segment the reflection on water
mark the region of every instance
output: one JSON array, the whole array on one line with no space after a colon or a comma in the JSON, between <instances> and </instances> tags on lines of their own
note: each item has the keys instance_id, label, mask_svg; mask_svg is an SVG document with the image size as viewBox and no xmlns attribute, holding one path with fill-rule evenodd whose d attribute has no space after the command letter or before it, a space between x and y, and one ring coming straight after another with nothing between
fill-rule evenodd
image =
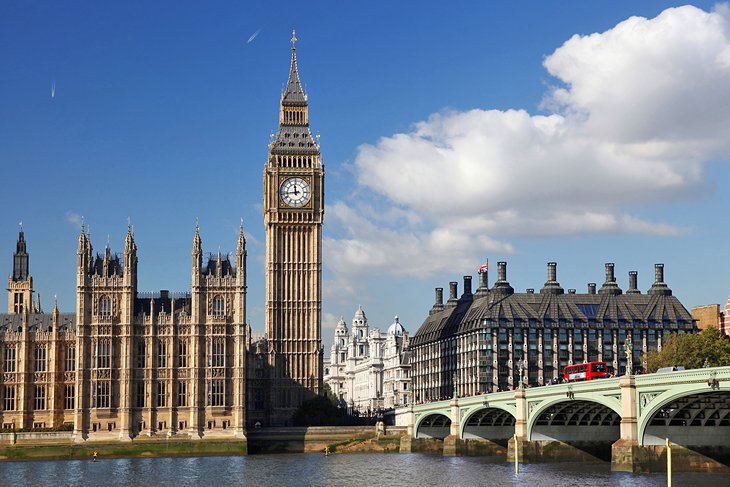
<instances>
[{"instance_id":1,"label":"reflection on water","mask_svg":"<svg viewBox=\"0 0 730 487\"><path fill-rule=\"evenodd\" d=\"M0 486L26 485L31 486L144 486L165 485L177 487L198 486L216 487L221 485L282 486L395 486L424 487L432 485L465 486L495 486L526 485L571 487L606 486L666 486L666 474L635 475L610 471L609 463L559 463L522 465L519 475L515 477L513 464L506 463L502 457L443 457L439 455L413 454L337 454L326 457L320 454L290 454L285 455L254 455L246 457L193 457L114 459L58 461L0 462ZM730 485L730 474L688 473L674 473L674 485L690 485L694 487Z\"/></svg>"}]
</instances>

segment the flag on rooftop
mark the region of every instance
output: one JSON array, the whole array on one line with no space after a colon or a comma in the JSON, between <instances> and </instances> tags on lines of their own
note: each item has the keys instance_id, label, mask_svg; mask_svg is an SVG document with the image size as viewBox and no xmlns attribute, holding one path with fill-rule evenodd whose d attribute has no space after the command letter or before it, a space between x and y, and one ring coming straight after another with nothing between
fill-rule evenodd
<instances>
[{"instance_id":1,"label":"flag on rooftop","mask_svg":"<svg viewBox=\"0 0 730 487\"><path fill-rule=\"evenodd\" d=\"M480 266L479 271L480 274L484 272L488 272L488 258L487 260L484 264Z\"/></svg>"}]
</instances>

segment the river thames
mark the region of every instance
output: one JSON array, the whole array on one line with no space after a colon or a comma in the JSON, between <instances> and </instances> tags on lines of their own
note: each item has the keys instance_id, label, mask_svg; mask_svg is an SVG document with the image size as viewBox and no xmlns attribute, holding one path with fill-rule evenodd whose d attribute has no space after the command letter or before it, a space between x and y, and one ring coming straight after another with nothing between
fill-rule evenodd
<instances>
[{"instance_id":1,"label":"river thames","mask_svg":"<svg viewBox=\"0 0 730 487\"><path fill-rule=\"evenodd\" d=\"M422 487L435 485L454 486L498 486L513 485L562 486L666 486L666 477L663 473L640 475L610 471L609 463L546 463L521 465L519 475L515 475L513 464L506 463L502 457L447 457L425 454L345 454L325 456L320 454L272 454L223 457L137 458L57 461L0 462L0 486L150 486L163 485L179 487L207 485L211 487L225 485L275 486L408 486ZM674 485L696 487L730 485L730 473L674 473Z\"/></svg>"}]
</instances>

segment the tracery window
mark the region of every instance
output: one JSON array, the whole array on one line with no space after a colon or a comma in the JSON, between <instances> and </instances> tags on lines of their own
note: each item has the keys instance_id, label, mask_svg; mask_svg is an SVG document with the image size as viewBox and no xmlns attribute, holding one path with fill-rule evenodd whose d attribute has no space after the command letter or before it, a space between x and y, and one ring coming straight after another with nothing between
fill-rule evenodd
<instances>
[{"instance_id":1,"label":"tracery window","mask_svg":"<svg viewBox=\"0 0 730 487\"><path fill-rule=\"evenodd\" d=\"M158 349L157 364L158 368L163 368L167 367L167 347L165 341L160 341L158 344Z\"/></svg>"},{"instance_id":2,"label":"tracery window","mask_svg":"<svg viewBox=\"0 0 730 487\"><path fill-rule=\"evenodd\" d=\"M182 381L178 383L178 402L177 407L187 407L187 383Z\"/></svg>"},{"instance_id":3,"label":"tracery window","mask_svg":"<svg viewBox=\"0 0 730 487\"><path fill-rule=\"evenodd\" d=\"M14 411L16 403L16 385L4 385L3 388L3 400L2 402L3 410L8 411Z\"/></svg>"},{"instance_id":4,"label":"tracery window","mask_svg":"<svg viewBox=\"0 0 730 487\"><path fill-rule=\"evenodd\" d=\"M145 368L146 364L146 343L142 340L137 342L136 353L136 367L140 369Z\"/></svg>"},{"instance_id":5,"label":"tracery window","mask_svg":"<svg viewBox=\"0 0 730 487\"><path fill-rule=\"evenodd\" d=\"M225 302L224 298L220 296L216 296L213 301L213 316L217 317L221 317L225 316Z\"/></svg>"},{"instance_id":6,"label":"tracery window","mask_svg":"<svg viewBox=\"0 0 730 487\"><path fill-rule=\"evenodd\" d=\"M66 384L64 391L64 409L75 409L75 385L71 384Z\"/></svg>"},{"instance_id":7,"label":"tracery window","mask_svg":"<svg viewBox=\"0 0 730 487\"><path fill-rule=\"evenodd\" d=\"M110 382L106 381L100 381L96 383L95 392L95 406L99 408L110 408Z\"/></svg>"},{"instance_id":8,"label":"tracery window","mask_svg":"<svg viewBox=\"0 0 730 487\"><path fill-rule=\"evenodd\" d=\"M106 369L111 367L111 340L108 338L100 338L97 342L95 358L95 367L101 369Z\"/></svg>"},{"instance_id":9,"label":"tracery window","mask_svg":"<svg viewBox=\"0 0 730 487\"><path fill-rule=\"evenodd\" d=\"M188 363L187 342L185 339L181 339L178 343L178 368L184 368L188 366L187 363Z\"/></svg>"},{"instance_id":10,"label":"tracery window","mask_svg":"<svg viewBox=\"0 0 730 487\"><path fill-rule=\"evenodd\" d=\"M157 382L157 407L166 407L167 403L167 384L164 382Z\"/></svg>"},{"instance_id":11,"label":"tracery window","mask_svg":"<svg viewBox=\"0 0 730 487\"><path fill-rule=\"evenodd\" d=\"M136 384L135 396L136 398L136 407L140 408L144 408L146 405L145 382L141 381L137 381Z\"/></svg>"},{"instance_id":12,"label":"tracery window","mask_svg":"<svg viewBox=\"0 0 730 487\"><path fill-rule=\"evenodd\" d=\"M65 348L65 371L70 372L76 370L76 359L75 346L70 345Z\"/></svg>"},{"instance_id":13,"label":"tracery window","mask_svg":"<svg viewBox=\"0 0 730 487\"><path fill-rule=\"evenodd\" d=\"M210 406L225 406L225 385L224 380L220 379L214 379L209 381L208 392L208 402Z\"/></svg>"},{"instance_id":14,"label":"tracery window","mask_svg":"<svg viewBox=\"0 0 730 487\"><path fill-rule=\"evenodd\" d=\"M34 392L34 410L46 410L46 385L36 385Z\"/></svg>"},{"instance_id":15,"label":"tracery window","mask_svg":"<svg viewBox=\"0 0 730 487\"><path fill-rule=\"evenodd\" d=\"M13 346L8 346L5 348L4 361L4 372L16 372L16 348Z\"/></svg>"},{"instance_id":16,"label":"tracery window","mask_svg":"<svg viewBox=\"0 0 730 487\"><path fill-rule=\"evenodd\" d=\"M225 367L225 339L221 337L212 338L209 359L209 365L212 367Z\"/></svg>"},{"instance_id":17,"label":"tracery window","mask_svg":"<svg viewBox=\"0 0 730 487\"><path fill-rule=\"evenodd\" d=\"M35 369L34 367L35 372L46 372L46 350L45 345L39 345L35 347L34 356L34 363Z\"/></svg>"},{"instance_id":18,"label":"tracery window","mask_svg":"<svg viewBox=\"0 0 730 487\"><path fill-rule=\"evenodd\" d=\"M110 318L112 313L111 304L111 299L107 296L103 296L99 299L99 303L98 312L99 316L105 318Z\"/></svg>"}]
</instances>

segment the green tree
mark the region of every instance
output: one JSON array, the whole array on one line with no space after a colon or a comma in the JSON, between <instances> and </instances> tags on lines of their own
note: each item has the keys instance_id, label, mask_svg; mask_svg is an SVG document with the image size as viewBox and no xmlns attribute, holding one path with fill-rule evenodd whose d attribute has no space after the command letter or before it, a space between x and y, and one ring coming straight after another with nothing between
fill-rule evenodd
<instances>
[{"instance_id":1,"label":"green tree","mask_svg":"<svg viewBox=\"0 0 730 487\"><path fill-rule=\"evenodd\" d=\"M650 351L644 356L649 372L654 372L659 368L673 366L683 366L688 369L700 368L704 366L723 366L730 365L730 339L720 334L718 328L710 328L696 334L674 334L664 341L662 349L658 351Z\"/></svg>"},{"instance_id":2,"label":"green tree","mask_svg":"<svg viewBox=\"0 0 730 487\"><path fill-rule=\"evenodd\" d=\"M323 394L314 397L308 400L303 402L296 412L293 418L295 426L316 426L335 425L340 424L342 412L337 407L337 401L328 384L324 384Z\"/></svg>"}]
</instances>

